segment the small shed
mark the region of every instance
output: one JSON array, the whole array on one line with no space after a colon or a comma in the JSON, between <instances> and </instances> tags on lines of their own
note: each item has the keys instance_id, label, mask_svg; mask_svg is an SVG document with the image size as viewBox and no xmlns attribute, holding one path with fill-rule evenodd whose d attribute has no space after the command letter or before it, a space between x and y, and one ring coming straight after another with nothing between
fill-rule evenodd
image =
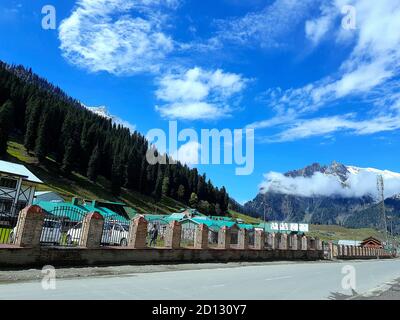
<instances>
[{"instance_id":1,"label":"small shed","mask_svg":"<svg viewBox=\"0 0 400 320\"><path fill-rule=\"evenodd\" d=\"M381 241L373 237L369 237L365 239L360 243L361 248L362 247L369 248L377 248L382 249L383 247L383 245Z\"/></svg>"}]
</instances>

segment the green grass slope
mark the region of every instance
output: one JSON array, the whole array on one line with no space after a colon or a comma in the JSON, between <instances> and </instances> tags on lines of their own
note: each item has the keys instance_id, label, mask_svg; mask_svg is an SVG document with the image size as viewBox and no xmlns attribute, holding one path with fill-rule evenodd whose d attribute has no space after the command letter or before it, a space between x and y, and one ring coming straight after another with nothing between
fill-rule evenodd
<instances>
[{"instance_id":1,"label":"green grass slope","mask_svg":"<svg viewBox=\"0 0 400 320\"><path fill-rule=\"evenodd\" d=\"M150 213L167 214L176 212L187 206L169 197L165 197L159 202L155 202L153 198L141 194L127 189L123 189L120 197L116 198L110 193L110 182L103 177L99 177L98 181L95 184L85 177L75 172L68 178L62 176L57 165L53 160L48 158L46 165L40 165L35 157L28 153L21 142L14 138L8 142L7 157L5 160L25 165L30 170L44 182L44 185L39 186L37 190L46 190L55 191L67 201L71 200L73 196L88 199L93 199L109 201L122 201L134 209L139 213Z\"/></svg>"}]
</instances>

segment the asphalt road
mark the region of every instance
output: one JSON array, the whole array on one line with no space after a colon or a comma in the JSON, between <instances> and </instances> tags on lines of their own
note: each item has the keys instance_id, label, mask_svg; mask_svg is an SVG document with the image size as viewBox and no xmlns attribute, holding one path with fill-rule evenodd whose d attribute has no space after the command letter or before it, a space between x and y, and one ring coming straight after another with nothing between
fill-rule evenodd
<instances>
[{"instance_id":1,"label":"asphalt road","mask_svg":"<svg viewBox=\"0 0 400 320\"><path fill-rule=\"evenodd\" d=\"M41 281L5 283L0 284L0 299L133 299L167 299L188 300L225 299L229 300L260 299L338 299L353 297L358 297L357 294L365 294L370 297L384 290L382 286L400 277L400 260L375 260L371 261L328 262L252 265L241 267L178 271L146 273L137 273L118 276L93 277L56 280L56 290L43 290ZM343 267L348 270L355 270L355 291L342 287L342 280L346 275L342 273ZM381 286L380 291L370 291ZM348 265L355 268L349 269Z\"/></svg>"}]
</instances>

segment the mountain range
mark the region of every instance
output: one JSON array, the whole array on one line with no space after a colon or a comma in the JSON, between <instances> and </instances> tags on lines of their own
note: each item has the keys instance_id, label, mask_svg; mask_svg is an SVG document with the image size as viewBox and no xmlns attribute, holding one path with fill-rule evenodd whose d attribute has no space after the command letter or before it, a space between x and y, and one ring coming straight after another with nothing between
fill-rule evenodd
<instances>
[{"instance_id":1,"label":"mountain range","mask_svg":"<svg viewBox=\"0 0 400 320\"><path fill-rule=\"evenodd\" d=\"M267 220L289 221L296 222L306 222L316 224L336 224L351 227L374 227L381 228L383 224L383 219L380 193L377 186L377 177L382 176L384 183L384 190L386 214L388 218L388 226L393 227L394 231L400 232L400 173L370 168L361 168L354 166L347 166L333 161L330 165L312 164L304 168L283 173L271 172L265 175L265 180L260 186L260 193L251 201L245 203L244 210L251 215L263 218L265 212Z\"/></svg>"}]
</instances>

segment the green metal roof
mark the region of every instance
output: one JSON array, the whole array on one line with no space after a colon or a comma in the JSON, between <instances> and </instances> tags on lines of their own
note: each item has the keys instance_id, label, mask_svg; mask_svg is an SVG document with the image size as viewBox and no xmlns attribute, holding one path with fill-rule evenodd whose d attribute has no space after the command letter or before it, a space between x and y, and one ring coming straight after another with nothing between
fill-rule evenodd
<instances>
[{"instance_id":1,"label":"green metal roof","mask_svg":"<svg viewBox=\"0 0 400 320\"><path fill-rule=\"evenodd\" d=\"M164 215L146 214L145 213L145 218L148 222L152 222L156 221L165 222L163 223L167 224L169 223L168 216Z\"/></svg>"},{"instance_id":2,"label":"green metal roof","mask_svg":"<svg viewBox=\"0 0 400 320\"><path fill-rule=\"evenodd\" d=\"M238 227L242 229L252 230L254 229L254 225L250 224L238 223Z\"/></svg>"},{"instance_id":3,"label":"green metal roof","mask_svg":"<svg viewBox=\"0 0 400 320\"><path fill-rule=\"evenodd\" d=\"M167 220L172 221L178 221L186 218L187 216L183 213L175 213L171 214L171 215L167 217Z\"/></svg>"},{"instance_id":4,"label":"green metal roof","mask_svg":"<svg viewBox=\"0 0 400 320\"><path fill-rule=\"evenodd\" d=\"M127 222L127 219L119 215L113 211L107 208L101 207L94 207L91 203L82 205L80 204L74 204L67 202L57 202L39 201L35 201L34 204L39 206L48 213L69 218L72 221L80 221L81 219L80 214L85 215L91 212L97 212L101 214L105 219L110 219L122 222Z\"/></svg>"}]
</instances>

